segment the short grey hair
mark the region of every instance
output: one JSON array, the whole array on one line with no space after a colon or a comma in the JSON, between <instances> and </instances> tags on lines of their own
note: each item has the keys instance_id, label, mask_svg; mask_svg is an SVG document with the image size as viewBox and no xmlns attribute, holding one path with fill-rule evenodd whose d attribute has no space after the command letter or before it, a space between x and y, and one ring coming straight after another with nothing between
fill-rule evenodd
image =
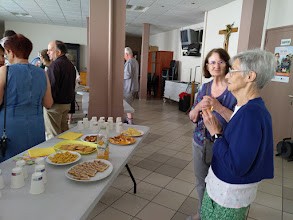
<instances>
[{"instance_id":1,"label":"short grey hair","mask_svg":"<svg viewBox=\"0 0 293 220\"><path fill-rule=\"evenodd\" d=\"M129 47L125 47L124 53L127 54L131 55L132 57L133 55L133 53L131 48Z\"/></svg>"},{"instance_id":2,"label":"short grey hair","mask_svg":"<svg viewBox=\"0 0 293 220\"><path fill-rule=\"evenodd\" d=\"M242 52L234 56L230 61L231 65L235 62L233 61L239 60L241 70L243 70L245 75L249 73L249 71L252 71L256 73L256 85L258 89L262 89L265 85L268 82L272 79L275 73L276 65L276 60L274 55L270 52L264 50L258 49L252 49L254 50L250 50Z\"/></svg>"}]
</instances>

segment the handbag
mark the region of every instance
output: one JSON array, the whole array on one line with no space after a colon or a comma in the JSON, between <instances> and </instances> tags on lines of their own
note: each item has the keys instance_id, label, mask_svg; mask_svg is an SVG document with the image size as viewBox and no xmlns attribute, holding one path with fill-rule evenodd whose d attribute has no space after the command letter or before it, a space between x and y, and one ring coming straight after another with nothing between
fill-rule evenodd
<instances>
[{"instance_id":1,"label":"handbag","mask_svg":"<svg viewBox=\"0 0 293 220\"><path fill-rule=\"evenodd\" d=\"M9 66L7 66L6 77L6 79L4 91L3 103L4 113L4 121L3 132L2 136L0 140L0 157L5 157L6 154L7 144L8 139L6 135L6 112L7 96L7 90L8 72Z\"/></svg>"},{"instance_id":2,"label":"handbag","mask_svg":"<svg viewBox=\"0 0 293 220\"><path fill-rule=\"evenodd\" d=\"M213 154L213 146L214 142L210 140L210 139L206 137L206 134L207 130L204 124L203 125L203 135L204 139L203 144L203 155L202 159L205 164L210 165L212 160ZM209 82L206 88L206 95L208 95L208 91L210 83Z\"/></svg>"}]
</instances>

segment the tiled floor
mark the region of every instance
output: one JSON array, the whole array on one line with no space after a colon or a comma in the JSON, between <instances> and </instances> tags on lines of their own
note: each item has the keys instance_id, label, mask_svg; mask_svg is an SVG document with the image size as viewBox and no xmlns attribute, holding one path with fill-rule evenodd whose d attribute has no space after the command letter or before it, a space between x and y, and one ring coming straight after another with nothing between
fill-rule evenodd
<instances>
[{"instance_id":1,"label":"tiled floor","mask_svg":"<svg viewBox=\"0 0 293 220\"><path fill-rule=\"evenodd\" d=\"M178 110L178 104L159 100L153 100L143 101L135 100L134 107L136 111L134 116L136 124L145 125L151 127L151 132L141 145L132 158L128 163L137 182L137 193L133 194L133 184L126 169L119 175L113 184L105 194L87 219L100 220L140 220L185 220L186 217L195 213L197 205L197 195L194 189L194 180L191 142L192 138L193 125L186 114ZM279 157L275 157L275 178L271 180L265 180L260 185L257 196L249 211L249 220L293 220L293 162L289 163ZM284 172L284 178L282 181L282 172ZM282 189L283 191L284 199L282 196ZM282 207L282 197L284 202Z\"/></svg>"}]
</instances>

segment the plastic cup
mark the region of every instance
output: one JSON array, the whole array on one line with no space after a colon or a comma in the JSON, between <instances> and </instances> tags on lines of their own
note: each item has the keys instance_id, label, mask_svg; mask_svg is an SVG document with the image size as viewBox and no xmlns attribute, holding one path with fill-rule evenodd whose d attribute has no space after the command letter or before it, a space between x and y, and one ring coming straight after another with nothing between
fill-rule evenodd
<instances>
[{"instance_id":1,"label":"plastic cup","mask_svg":"<svg viewBox=\"0 0 293 220\"><path fill-rule=\"evenodd\" d=\"M44 192L45 188L43 180L43 177L41 172L36 172L32 174L31 181L30 193L33 194L40 194Z\"/></svg>"},{"instance_id":2,"label":"plastic cup","mask_svg":"<svg viewBox=\"0 0 293 220\"><path fill-rule=\"evenodd\" d=\"M84 128L83 121L79 121L78 120L77 125L78 130L83 130Z\"/></svg>"},{"instance_id":3,"label":"plastic cup","mask_svg":"<svg viewBox=\"0 0 293 220\"><path fill-rule=\"evenodd\" d=\"M19 160L17 161L16 162L16 167L21 167L23 172L24 179L26 179L28 176L27 169L25 165L26 165L26 164L25 160Z\"/></svg>"},{"instance_id":4,"label":"plastic cup","mask_svg":"<svg viewBox=\"0 0 293 220\"><path fill-rule=\"evenodd\" d=\"M23 174L22 167L16 167L12 169L11 176L11 183L10 187L15 189L23 187L25 185L24 178Z\"/></svg>"},{"instance_id":5,"label":"plastic cup","mask_svg":"<svg viewBox=\"0 0 293 220\"><path fill-rule=\"evenodd\" d=\"M96 122L97 122L97 117L95 116L93 116L91 120L91 121Z\"/></svg>"},{"instance_id":6,"label":"plastic cup","mask_svg":"<svg viewBox=\"0 0 293 220\"><path fill-rule=\"evenodd\" d=\"M116 119L116 123L122 122L122 118L121 117L117 117Z\"/></svg>"},{"instance_id":7,"label":"plastic cup","mask_svg":"<svg viewBox=\"0 0 293 220\"><path fill-rule=\"evenodd\" d=\"M83 123L84 129L90 128L89 127L89 123L88 118L83 118Z\"/></svg>"},{"instance_id":8,"label":"plastic cup","mask_svg":"<svg viewBox=\"0 0 293 220\"><path fill-rule=\"evenodd\" d=\"M38 165L45 165L45 158L44 157L40 157L35 159L35 164Z\"/></svg>"},{"instance_id":9,"label":"plastic cup","mask_svg":"<svg viewBox=\"0 0 293 220\"><path fill-rule=\"evenodd\" d=\"M45 165L36 165L35 168L35 172L39 172L42 173L43 182L46 183L47 183L47 179Z\"/></svg>"},{"instance_id":10,"label":"plastic cup","mask_svg":"<svg viewBox=\"0 0 293 220\"><path fill-rule=\"evenodd\" d=\"M120 134L123 130L123 123L122 122L118 122L117 124L116 122L116 133Z\"/></svg>"}]
</instances>

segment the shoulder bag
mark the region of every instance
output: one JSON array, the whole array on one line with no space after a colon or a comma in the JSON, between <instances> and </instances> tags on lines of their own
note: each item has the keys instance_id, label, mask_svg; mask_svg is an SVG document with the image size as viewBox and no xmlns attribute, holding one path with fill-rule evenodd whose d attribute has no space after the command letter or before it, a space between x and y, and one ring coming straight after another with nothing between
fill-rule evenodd
<instances>
[{"instance_id":1,"label":"shoulder bag","mask_svg":"<svg viewBox=\"0 0 293 220\"><path fill-rule=\"evenodd\" d=\"M212 160L213 152L213 144L214 144L210 139L206 137L207 130L203 122L203 138L204 136L203 145L203 157L202 159L205 164L210 165ZM208 90L210 86L210 83L208 83L206 87L206 95L208 95Z\"/></svg>"},{"instance_id":2,"label":"shoulder bag","mask_svg":"<svg viewBox=\"0 0 293 220\"><path fill-rule=\"evenodd\" d=\"M0 157L5 157L7 146L7 141L8 139L6 135L6 112L7 96L7 92L8 76L8 72L9 66L7 66L6 77L6 79L4 91L3 100L4 116L4 121L3 132L2 136L0 140Z\"/></svg>"}]
</instances>

